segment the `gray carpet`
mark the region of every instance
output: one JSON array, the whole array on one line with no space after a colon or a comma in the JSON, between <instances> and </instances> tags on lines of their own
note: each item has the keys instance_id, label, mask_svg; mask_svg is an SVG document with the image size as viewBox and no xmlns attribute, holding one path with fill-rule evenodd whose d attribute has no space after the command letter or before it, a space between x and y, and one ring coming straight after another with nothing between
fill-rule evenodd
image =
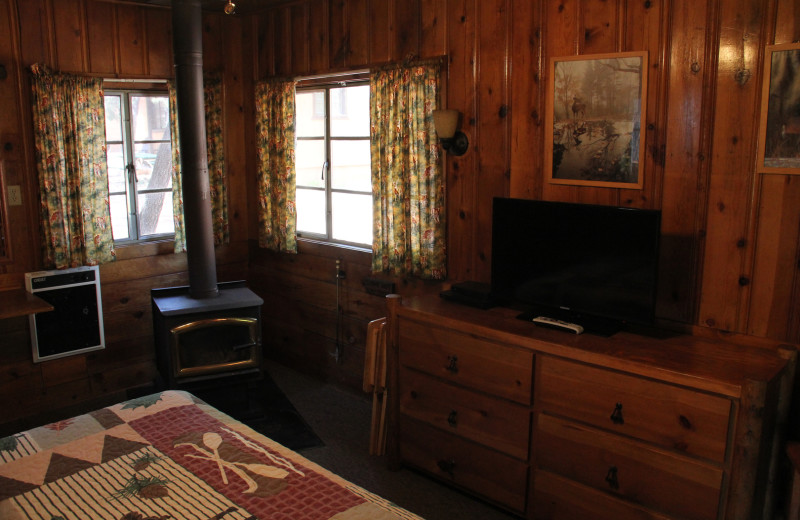
<instances>
[{"instance_id":1,"label":"gray carpet","mask_svg":"<svg viewBox=\"0 0 800 520\"><path fill-rule=\"evenodd\" d=\"M398 471L387 471L385 457L369 456L369 429L371 413L371 402L366 394L362 396L350 393L273 362L267 362L267 370L305 420L322 440L325 445L301 450L302 455L348 480L388 499L428 520L509 520L515 517L439 483L414 471L405 468Z\"/></svg>"}]
</instances>

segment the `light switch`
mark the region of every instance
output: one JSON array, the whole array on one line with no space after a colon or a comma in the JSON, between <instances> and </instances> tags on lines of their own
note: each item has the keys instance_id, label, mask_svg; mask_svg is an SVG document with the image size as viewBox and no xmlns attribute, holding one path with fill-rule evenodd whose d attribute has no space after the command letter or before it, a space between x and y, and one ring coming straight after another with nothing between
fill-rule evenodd
<instances>
[{"instance_id":1,"label":"light switch","mask_svg":"<svg viewBox=\"0 0 800 520\"><path fill-rule=\"evenodd\" d=\"M13 185L9 186L8 195L8 202L10 206L18 206L22 205L20 185Z\"/></svg>"}]
</instances>

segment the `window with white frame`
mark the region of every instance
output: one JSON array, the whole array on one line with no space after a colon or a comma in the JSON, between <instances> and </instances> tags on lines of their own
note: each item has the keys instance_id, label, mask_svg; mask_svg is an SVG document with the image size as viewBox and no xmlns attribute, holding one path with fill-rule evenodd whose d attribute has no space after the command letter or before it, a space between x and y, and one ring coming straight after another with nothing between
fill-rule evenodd
<instances>
[{"instance_id":1,"label":"window with white frame","mask_svg":"<svg viewBox=\"0 0 800 520\"><path fill-rule=\"evenodd\" d=\"M369 84L364 82L355 84L306 87L298 87L296 94L296 147L295 151L297 231L299 236L337 243L370 247L372 243L372 202L370 148Z\"/></svg>"},{"instance_id":2,"label":"window with white frame","mask_svg":"<svg viewBox=\"0 0 800 520\"><path fill-rule=\"evenodd\" d=\"M109 197L112 231L115 243L135 242L168 237L174 234L172 195L172 155L171 151L168 96L165 92L105 91L106 138L109 185Z\"/></svg>"}]
</instances>

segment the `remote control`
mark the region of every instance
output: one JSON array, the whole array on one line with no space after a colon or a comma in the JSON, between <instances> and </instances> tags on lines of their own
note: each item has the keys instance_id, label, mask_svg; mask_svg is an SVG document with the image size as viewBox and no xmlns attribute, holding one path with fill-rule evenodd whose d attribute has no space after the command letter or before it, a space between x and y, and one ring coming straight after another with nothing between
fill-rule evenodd
<instances>
[{"instance_id":1,"label":"remote control","mask_svg":"<svg viewBox=\"0 0 800 520\"><path fill-rule=\"evenodd\" d=\"M583 333L584 329L581 325L560 320L544 316L538 316L531 319L534 323L541 326L563 330L571 332L575 334L579 334Z\"/></svg>"}]
</instances>

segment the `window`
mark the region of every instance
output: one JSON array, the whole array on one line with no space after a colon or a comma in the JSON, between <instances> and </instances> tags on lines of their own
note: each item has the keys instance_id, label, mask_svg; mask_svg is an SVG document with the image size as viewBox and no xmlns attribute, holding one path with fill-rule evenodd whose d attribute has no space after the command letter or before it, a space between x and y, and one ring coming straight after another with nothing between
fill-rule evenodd
<instances>
[{"instance_id":1,"label":"window","mask_svg":"<svg viewBox=\"0 0 800 520\"><path fill-rule=\"evenodd\" d=\"M296 95L296 203L298 235L332 242L372 247L372 199L370 153L369 84L360 84L341 86L298 88Z\"/></svg>"},{"instance_id":2,"label":"window","mask_svg":"<svg viewBox=\"0 0 800 520\"><path fill-rule=\"evenodd\" d=\"M170 236L174 233L172 202L172 158L170 138L168 95L164 93L121 91L105 91L106 137L109 184L109 196L112 230L115 243L145 240Z\"/></svg>"}]
</instances>

